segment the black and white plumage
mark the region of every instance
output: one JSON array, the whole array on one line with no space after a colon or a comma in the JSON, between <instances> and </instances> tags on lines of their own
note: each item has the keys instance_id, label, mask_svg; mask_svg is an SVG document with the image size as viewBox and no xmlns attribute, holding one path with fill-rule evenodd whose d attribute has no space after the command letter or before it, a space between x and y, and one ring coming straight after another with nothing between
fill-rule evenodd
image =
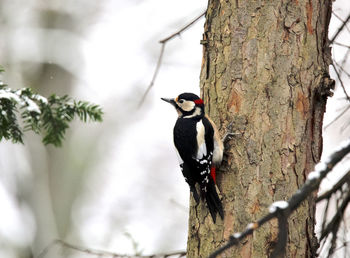
<instances>
[{"instance_id":1,"label":"black and white plumage","mask_svg":"<svg viewBox=\"0 0 350 258\"><path fill-rule=\"evenodd\" d=\"M203 199L205 199L212 218L215 224L217 212L223 220L224 215L222 205L216 189L216 183L215 166L220 165L223 155L223 144L219 136L218 131L215 125L209 117L204 114L204 105L203 100L196 95L191 93L184 93L173 99L161 98L165 101L173 105L178 113L178 117L174 129L174 142L180 162L180 167L184 176L197 203L199 203L200 199L195 186L198 183L200 187L200 193Z\"/></svg>"}]
</instances>

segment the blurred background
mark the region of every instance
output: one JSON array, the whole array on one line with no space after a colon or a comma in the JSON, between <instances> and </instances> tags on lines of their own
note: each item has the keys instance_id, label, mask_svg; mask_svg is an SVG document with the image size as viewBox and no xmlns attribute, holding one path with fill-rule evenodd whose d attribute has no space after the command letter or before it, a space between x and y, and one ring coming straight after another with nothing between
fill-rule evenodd
<instances>
[{"instance_id":1,"label":"blurred background","mask_svg":"<svg viewBox=\"0 0 350 258\"><path fill-rule=\"evenodd\" d=\"M202 13L206 9L207 1L133 0L124 1L118 0L49 0L0 0L0 64L7 70L0 78L12 88L32 87L38 93L45 96L55 93L59 95L68 94L74 98L93 102L102 106L105 114L103 123L82 124L78 121L73 123L61 148L43 145L39 136L26 132L24 145L1 141L0 146L0 257L9 258L36 257L57 238L75 245L125 254L149 254L186 249L189 190L179 169L172 141L172 129L177 116L172 107L160 101L160 97L173 97L185 91L199 93L199 74L203 48L199 43L202 37L204 18L182 34L166 44L163 63L153 88L140 109L138 105L152 78L158 58L161 46L158 41L172 34ZM329 100L324 125L331 123L324 131L324 151L327 155L342 140L349 134L349 112L333 123L333 119L347 107L344 93L337 80L334 98ZM330 38L350 12L350 3L346 0L337 0L334 4L334 11L339 17L331 17ZM48 249L44 257L87 257L82 253L55 245ZM349 48L334 43L332 53L335 60L350 71L348 59ZM349 46L349 29L345 28L336 41ZM327 188L335 177L330 176L322 187ZM349 82L349 75L342 71L343 82ZM331 78L337 77L331 68Z\"/></svg>"}]
</instances>

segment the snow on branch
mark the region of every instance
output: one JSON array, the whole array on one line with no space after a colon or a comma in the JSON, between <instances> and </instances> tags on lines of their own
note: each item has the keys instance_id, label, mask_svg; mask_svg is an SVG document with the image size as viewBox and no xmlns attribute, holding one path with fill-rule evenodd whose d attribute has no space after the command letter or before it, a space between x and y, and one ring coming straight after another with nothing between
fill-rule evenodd
<instances>
[{"instance_id":1,"label":"snow on branch","mask_svg":"<svg viewBox=\"0 0 350 258\"><path fill-rule=\"evenodd\" d=\"M345 141L327 158L316 165L314 170L308 176L303 186L287 201L277 201L270 205L269 209L269 213L257 221L248 224L246 228L241 232L237 232L230 236L227 243L212 253L209 257L214 258L229 248L238 244L249 235L253 234L254 231L270 220L277 218L278 222L278 240L275 248L270 257L280 257L284 254L287 241L287 225L289 216L300 206L302 202L308 198L314 191L318 190L321 182L334 167L337 164L350 152L350 139ZM346 207L350 200L350 194L349 190L347 194L332 220L324 227L321 233L321 240L331 233L335 234L338 229ZM347 175L340 179L331 190L318 198L317 201L320 201L326 198L328 199L343 186L344 182L349 182L348 180L350 176L348 171Z\"/></svg>"},{"instance_id":2,"label":"snow on branch","mask_svg":"<svg viewBox=\"0 0 350 258\"><path fill-rule=\"evenodd\" d=\"M61 146L66 131L69 127L69 123L76 117L85 122L89 119L92 121L102 121L102 109L97 105L83 101L77 101L73 100L67 95L60 97L53 94L47 98L34 93L30 88L23 88L19 90L14 90L10 88L0 80L0 140L11 140L15 143L23 143L23 132L30 130L38 134L42 134L44 144L52 144L55 146ZM0 72L3 71L0 65ZM21 120L19 123L19 117Z\"/></svg>"}]
</instances>

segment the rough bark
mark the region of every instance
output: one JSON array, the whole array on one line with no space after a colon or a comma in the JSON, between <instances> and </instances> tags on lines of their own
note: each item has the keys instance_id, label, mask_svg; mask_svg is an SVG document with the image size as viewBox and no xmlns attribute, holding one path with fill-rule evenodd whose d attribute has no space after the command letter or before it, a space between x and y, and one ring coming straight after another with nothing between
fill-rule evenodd
<instances>
[{"instance_id":1,"label":"rough bark","mask_svg":"<svg viewBox=\"0 0 350 258\"><path fill-rule=\"evenodd\" d=\"M222 135L228 123L233 122L233 130L242 134L235 137L227 143L224 161L218 172L217 182L222 196L225 213L224 221L218 220L214 225L203 203L196 207L192 199L190 213L188 247L188 257L206 257L215 249L223 244L233 232L243 230L247 224L267 213L267 207L274 201L288 199L304 181L306 176L320 158L322 150L322 123L329 84L328 69L330 57L327 35L331 9L331 1L305 0L282 1L278 0L266 1L213 0L209 1L203 37L203 59L200 80L201 93L206 105L206 112L219 125ZM315 210L314 197L307 202L289 218L287 257L312 257L317 247L317 240L314 234L314 214ZM276 243L277 233L277 220L260 229L238 247L227 251L223 257L268 257Z\"/></svg>"}]
</instances>

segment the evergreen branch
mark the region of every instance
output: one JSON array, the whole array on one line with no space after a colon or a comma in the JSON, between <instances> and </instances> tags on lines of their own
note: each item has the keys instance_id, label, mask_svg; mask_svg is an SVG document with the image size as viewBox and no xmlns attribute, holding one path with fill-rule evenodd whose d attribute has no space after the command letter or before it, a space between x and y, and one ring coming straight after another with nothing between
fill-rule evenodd
<instances>
[{"instance_id":1,"label":"evergreen branch","mask_svg":"<svg viewBox=\"0 0 350 258\"><path fill-rule=\"evenodd\" d=\"M7 87L0 81L0 142L3 138L6 140L11 140L15 143L19 142L23 144L23 132L28 131L32 131L38 134L42 134L44 144L52 144L55 146L61 146L66 131L69 127L69 123L76 117L86 123L88 120L101 122L103 113L101 108L97 105L83 101L74 101L66 95L62 97L57 96L53 94L47 99L40 95L34 94L30 88L24 88L16 91ZM20 126L18 120L19 116L21 118L23 127ZM0 73L2 68L0 65Z\"/></svg>"}]
</instances>

